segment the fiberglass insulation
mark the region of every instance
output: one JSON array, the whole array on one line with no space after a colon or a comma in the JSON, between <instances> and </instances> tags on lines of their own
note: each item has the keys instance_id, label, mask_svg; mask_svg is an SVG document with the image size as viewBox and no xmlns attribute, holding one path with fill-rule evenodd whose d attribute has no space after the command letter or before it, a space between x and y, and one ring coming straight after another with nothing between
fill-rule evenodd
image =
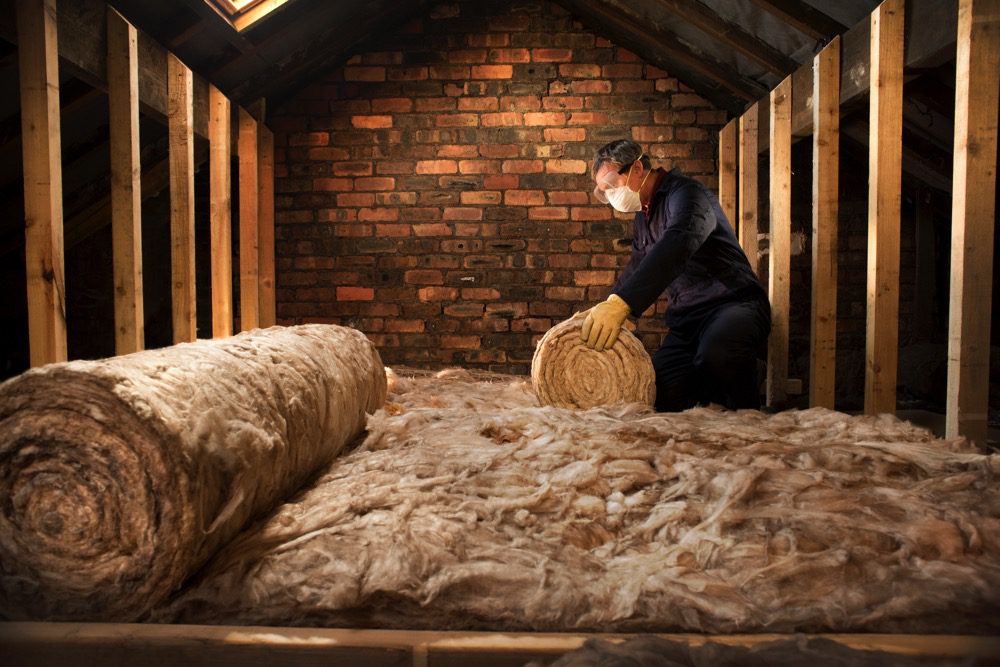
<instances>
[{"instance_id":1,"label":"fiberglass insulation","mask_svg":"<svg viewBox=\"0 0 1000 667\"><path fill-rule=\"evenodd\" d=\"M360 447L340 457L312 486L231 542L184 592L152 613L155 620L175 622L456 629L746 632L767 631L991 632L1000 628L1000 455L981 455L960 442L935 439L929 432L891 417L853 417L821 408L768 415L701 408L678 414L656 414L638 405L577 411L538 406L524 380L454 371L408 378L390 376L389 404L368 420L369 434Z\"/></svg>"},{"instance_id":2,"label":"fiberglass insulation","mask_svg":"<svg viewBox=\"0 0 1000 667\"><path fill-rule=\"evenodd\" d=\"M97 361L76 361L39 367L0 385L0 617L11 619L134 621L166 597L249 522L272 509L319 472L364 428L366 414L383 406L386 388L384 370L375 347L358 331L337 326L309 325L258 330L226 339L202 341Z\"/></svg>"}]
</instances>

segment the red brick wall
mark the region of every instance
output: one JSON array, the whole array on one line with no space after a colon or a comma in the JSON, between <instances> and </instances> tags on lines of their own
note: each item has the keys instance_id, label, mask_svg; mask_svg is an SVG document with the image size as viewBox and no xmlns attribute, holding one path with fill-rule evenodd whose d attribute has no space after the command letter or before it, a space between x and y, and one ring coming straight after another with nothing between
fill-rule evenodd
<instances>
[{"instance_id":1,"label":"red brick wall","mask_svg":"<svg viewBox=\"0 0 1000 667\"><path fill-rule=\"evenodd\" d=\"M617 215L591 198L590 157L605 142L628 136L642 143L660 166L676 166L716 188L716 136L726 116L660 69L587 30L561 8L544 0L513 3L488 1L433 5L426 15L301 91L271 117L277 148L278 317L282 323L331 322L356 326L375 340L386 363L431 366L456 365L526 372L538 338L552 325L606 297L618 269L628 260L632 217ZM639 330L648 346L655 347L663 330L659 315L643 318Z\"/></svg>"}]
</instances>

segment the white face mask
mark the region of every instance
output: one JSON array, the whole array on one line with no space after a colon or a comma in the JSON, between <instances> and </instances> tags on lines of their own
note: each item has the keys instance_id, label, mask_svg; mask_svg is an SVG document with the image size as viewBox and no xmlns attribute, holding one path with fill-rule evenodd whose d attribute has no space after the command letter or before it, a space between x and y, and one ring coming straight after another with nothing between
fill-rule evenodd
<instances>
[{"instance_id":1,"label":"white face mask","mask_svg":"<svg viewBox=\"0 0 1000 667\"><path fill-rule=\"evenodd\" d=\"M604 194L607 199L609 204L617 211L625 213L631 213L638 212L642 209L642 205L639 191L633 191L627 185L637 159L629 168L629 172L623 185L605 190ZM640 185L640 191L644 183L650 172L648 170Z\"/></svg>"}]
</instances>

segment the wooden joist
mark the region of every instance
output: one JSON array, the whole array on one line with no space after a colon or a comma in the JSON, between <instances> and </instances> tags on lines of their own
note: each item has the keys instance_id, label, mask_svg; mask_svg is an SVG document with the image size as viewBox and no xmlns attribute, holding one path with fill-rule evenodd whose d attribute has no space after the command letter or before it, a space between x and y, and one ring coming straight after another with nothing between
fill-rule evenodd
<instances>
[{"instance_id":1,"label":"wooden joist","mask_svg":"<svg viewBox=\"0 0 1000 667\"><path fill-rule=\"evenodd\" d=\"M868 212L868 258L865 408L866 414L895 413L898 356L901 168L902 152L902 109L904 0L886 0L871 14L869 181Z\"/></svg>"},{"instance_id":2,"label":"wooden joist","mask_svg":"<svg viewBox=\"0 0 1000 667\"><path fill-rule=\"evenodd\" d=\"M786 401L788 372L790 287L789 281L791 248L791 125L790 116L793 81L789 75L770 93L770 152L769 193L770 208L769 229L770 244L769 259L769 295L772 312L772 328L768 343L767 405L780 407Z\"/></svg>"},{"instance_id":3,"label":"wooden joist","mask_svg":"<svg viewBox=\"0 0 1000 667\"><path fill-rule=\"evenodd\" d=\"M212 289L212 324L213 338L232 336L232 259L231 212L231 104L228 98L212 85L209 90L210 196L211 263Z\"/></svg>"},{"instance_id":4,"label":"wooden joist","mask_svg":"<svg viewBox=\"0 0 1000 667\"><path fill-rule=\"evenodd\" d=\"M811 38L818 40L823 40L841 32L845 28L836 21L807 3L800 0L749 0L754 4L777 17L783 22L798 30Z\"/></svg>"},{"instance_id":5,"label":"wooden joist","mask_svg":"<svg viewBox=\"0 0 1000 667\"><path fill-rule=\"evenodd\" d=\"M739 155L740 169L738 207L739 205L739 241L754 272L759 276L758 205L758 133L759 103L753 103L739 119Z\"/></svg>"},{"instance_id":6,"label":"wooden joist","mask_svg":"<svg viewBox=\"0 0 1000 667\"><path fill-rule=\"evenodd\" d=\"M814 117L812 193L812 248L813 252L812 275L810 375L810 405L833 409L835 393L836 331L837 313L837 253L839 197L839 124L840 38L836 37L814 59L813 106Z\"/></svg>"},{"instance_id":7,"label":"wooden joist","mask_svg":"<svg viewBox=\"0 0 1000 667\"><path fill-rule=\"evenodd\" d=\"M130 624L20 623L0 625L0 645L10 667L72 664L78 667L102 666L110 664L184 664L192 661L223 667L234 665L286 663L304 667L339 664L390 665L397 667L444 667L448 665L521 665L533 660L548 662L583 645L589 639L623 641L635 636L594 633L509 633L436 631ZM856 650L882 651L903 656L921 656L943 659L995 657L1000 651L1000 641L996 637L947 635L832 634L824 635L793 635L797 637L822 637ZM749 635L658 634L662 638L695 646L711 642L744 647L794 638L773 633Z\"/></svg>"},{"instance_id":8,"label":"wooden joist","mask_svg":"<svg viewBox=\"0 0 1000 667\"><path fill-rule=\"evenodd\" d=\"M274 198L274 138L272 133L265 125L259 124L258 131L259 202L258 206L259 240L258 252L260 285L259 286L260 307L259 326L264 327L276 325L275 256Z\"/></svg>"},{"instance_id":9,"label":"wooden joist","mask_svg":"<svg viewBox=\"0 0 1000 667\"><path fill-rule=\"evenodd\" d=\"M982 444L986 441L989 389L990 341L990 317L986 316L992 302L992 288L997 150L998 81L1000 77L1000 0L960 0L957 39L954 161L948 363L948 383L946 405L946 436L963 435Z\"/></svg>"},{"instance_id":10,"label":"wooden joist","mask_svg":"<svg viewBox=\"0 0 1000 667\"><path fill-rule=\"evenodd\" d=\"M190 69L173 54L168 54L169 134L169 169L171 209L171 267L173 343L194 341L197 336L196 305L195 223L193 104L193 78Z\"/></svg>"},{"instance_id":11,"label":"wooden joist","mask_svg":"<svg viewBox=\"0 0 1000 667\"><path fill-rule=\"evenodd\" d=\"M17 41L22 45L18 54L22 131L27 288L30 364L34 366L65 360L67 356L64 265L58 54L56 0L18 0L16 8Z\"/></svg>"},{"instance_id":12,"label":"wooden joist","mask_svg":"<svg viewBox=\"0 0 1000 667\"><path fill-rule=\"evenodd\" d=\"M721 129L719 137L719 200L722 209L735 231L738 225L737 218L737 203L738 199L737 184L738 177L737 168L738 157L737 132L738 121L734 118Z\"/></svg>"},{"instance_id":13,"label":"wooden joist","mask_svg":"<svg viewBox=\"0 0 1000 667\"><path fill-rule=\"evenodd\" d=\"M258 123L243 107L238 109L239 216L240 235L239 244L240 302L240 327L242 332L259 327L259 314L258 213L259 209L258 164Z\"/></svg>"},{"instance_id":14,"label":"wooden joist","mask_svg":"<svg viewBox=\"0 0 1000 667\"><path fill-rule=\"evenodd\" d=\"M144 320L143 311L140 159L137 30L112 8L107 7L107 32L108 100L110 129L111 209L115 327L115 348L117 354L126 354L144 349Z\"/></svg>"}]
</instances>

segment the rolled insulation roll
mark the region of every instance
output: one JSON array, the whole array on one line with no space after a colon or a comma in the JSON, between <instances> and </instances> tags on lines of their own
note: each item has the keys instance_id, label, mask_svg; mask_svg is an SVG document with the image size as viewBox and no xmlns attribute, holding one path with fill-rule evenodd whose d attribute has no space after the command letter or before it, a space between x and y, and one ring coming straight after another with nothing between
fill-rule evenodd
<instances>
[{"instance_id":1,"label":"rolled insulation roll","mask_svg":"<svg viewBox=\"0 0 1000 667\"><path fill-rule=\"evenodd\" d=\"M635 402L652 405L655 399L655 374L650 357L638 339L624 328L613 346L601 352L588 348L581 338L580 333L585 315L577 312L573 317L554 326L540 340L533 357L531 372L533 387L541 404L570 408L584 408Z\"/></svg>"},{"instance_id":2,"label":"rolled insulation roll","mask_svg":"<svg viewBox=\"0 0 1000 667\"><path fill-rule=\"evenodd\" d=\"M328 324L261 329L224 339L202 341L96 361L57 363L33 369L0 385L0 615L9 619L133 621L160 602L251 520L259 518L311 479L365 428L366 415L384 404L387 380L377 351L361 332Z\"/></svg>"}]
</instances>

